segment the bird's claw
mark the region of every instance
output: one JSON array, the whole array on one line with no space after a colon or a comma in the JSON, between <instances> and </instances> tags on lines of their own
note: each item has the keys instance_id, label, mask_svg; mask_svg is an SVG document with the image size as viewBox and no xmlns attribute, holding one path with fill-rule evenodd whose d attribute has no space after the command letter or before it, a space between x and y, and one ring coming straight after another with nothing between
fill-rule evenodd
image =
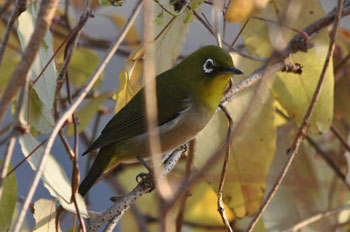
<instances>
[{"instance_id":1,"label":"bird's claw","mask_svg":"<svg viewBox=\"0 0 350 232\"><path fill-rule=\"evenodd\" d=\"M140 184L145 185L145 187L150 188L149 192L153 191L154 188L153 175L152 173L141 173L137 175L136 178L137 183Z\"/></svg>"}]
</instances>

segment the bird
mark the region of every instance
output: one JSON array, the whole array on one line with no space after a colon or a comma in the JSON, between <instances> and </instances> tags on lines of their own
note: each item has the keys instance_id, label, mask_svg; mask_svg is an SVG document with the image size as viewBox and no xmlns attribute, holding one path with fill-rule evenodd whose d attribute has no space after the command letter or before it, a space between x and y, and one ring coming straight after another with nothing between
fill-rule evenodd
<instances>
[{"instance_id":1,"label":"bird","mask_svg":"<svg viewBox=\"0 0 350 232\"><path fill-rule=\"evenodd\" d=\"M156 88L158 119L158 126L159 136L162 154L174 150L192 139L204 128L216 111L231 78L235 74L243 74L243 72L234 67L232 59L229 53L220 47L213 45L208 45L198 49L189 55L174 67L156 76ZM146 127L147 125L144 106L144 87L119 111L115 114L102 131L101 134L82 155L85 155L94 150L100 149L86 176L79 186L79 192L83 197L97 181L102 176L106 175L120 163L137 162L137 157L146 158L148 155L148 135Z\"/></svg>"}]
</instances>

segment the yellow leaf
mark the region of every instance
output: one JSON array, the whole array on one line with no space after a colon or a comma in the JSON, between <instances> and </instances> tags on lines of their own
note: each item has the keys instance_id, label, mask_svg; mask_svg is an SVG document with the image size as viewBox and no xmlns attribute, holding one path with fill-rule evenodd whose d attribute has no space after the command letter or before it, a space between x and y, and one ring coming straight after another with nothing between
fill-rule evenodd
<instances>
[{"instance_id":1,"label":"yellow leaf","mask_svg":"<svg viewBox=\"0 0 350 232\"><path fill-rule=\"evenodd\" d=\"M115 113L119 112L133 97L141 88L142 86L142 79L139 77L142 77L143 62L135 57L136 59L131 58L127 61L125 66L119 75L119 86L117 92L114 97L115 98L117 102L115 108ZM132 53L130 57L134 57Z\"/></svg>"},{"instance_id":2,"label":"yellow leaf","mask_svg":"<svg viewBox=\"0 0 350 232\"><path fill-rule=\"evenodd\" d=\"M239 22L244 21L251 17L255 14L259 12L259 10L263 8L268 4L269 0L230 0L225 16L226 20L227 20L231 23L235 23Z\"/></svg>"},{"instance_id":3,"label":"yellow leaf","mask_svg":"<svg viewBox=\"0 0 350 232\"><path fill-rule=\"evenodd\" d=\"M217 204L218 196L209 185L202 181L197 185L194 188L191 192L191 196L189 196L187 200L187 204L185 210L185 221L206 225L217 226L224 226L222 219L217 209ZM225 209L228 220L231 221L233 218L233 214L231 210L225 205ZM193 231L198 232L211 231L203 228L193 228ZM220 230L214 230L217 231L228 231L225 229Z\"/></svg>"},{"instance_id":4,"label":"yellow leaf","mask_svg":"<svg viewBox=\"0 0 350 232\"><path fill-rule=\"evenodd\" d=\"M302 65L302 74L287 73L281 72L277 73L277 77L272 89L273 96L288 113L291 118L300 124L309 105L320 75L328 48L329 40L328 31L323 31L310 41L314 46L307 53L303 52L299 52L291 55L290 60L294 63L298 63ZM262 57L269 57L275 48L282 49L287 45L288 41L296 34L291 30L271 23L254 20L249 23L242 34L245 46L250 53ZM314 133L321 133L327 131L332 120L333 106L333 65L331 63L328 69L320 97L311 118L309 132ZM317 0L305 1L299 6L293 9L294 14L287 18L285 24L290 25L297 29L302 29L307 25L325 15L322 8ZM277 0L271 3L260 12L259 16L265 18L278 22L289 2L285 0Z\"/></svg>"}]
</instances>

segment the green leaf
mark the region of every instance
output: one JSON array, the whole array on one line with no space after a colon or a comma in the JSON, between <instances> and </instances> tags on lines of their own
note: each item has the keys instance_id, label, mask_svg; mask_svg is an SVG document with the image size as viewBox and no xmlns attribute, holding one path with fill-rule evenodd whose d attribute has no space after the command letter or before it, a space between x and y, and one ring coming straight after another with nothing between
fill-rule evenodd
<instances>
[{"instance_id":1,"label":"green leaf","mask_svg":"<svg viewBox=\"0 0 350 232\"><path fill-rule=\"evenodd\" d=\"M92 74L99 63L100 61L100 57L94 52L90 49L84 48L79 48L77 49L76 49L73 55L69 66L70 82L77 88L81 88L88 80ZM100 85L102 80L103 74L101 74L98 80L94 85L93 87L94 89L99 88Z\"/></svg>"},{"instance_id":2,"label":"green leaf","mask_svg":"<svg viewBox=\"0 0 350 232\"><path fill-rule=\"evenodd\" d=\"M108 98L112 96L112 93L106 92L107 93L103 93L96 97L89 100L76 114L76 116L79 120L78 131L80 132L84 130L88 125L90 122L96 115L98 111L102 105ZM74 125L70 124L67 130L67 135L72 136L73 136L74 132Z\"/></svg>"},{"instance_id":3,"label":"green leaf","mask_svg":"<svg viewBox=\"0 0 350 232\"><path fill-rule=\"evenodd\" d=\"M43 183L45 187L53 197L56 197L60 203L67 211L75 213L75 208L73 203L70 203L71 194L71 184L64 170L61 166L51 154L49 154L42 178ZM30 134L25 134L20 136L19 141L23 153L26 158L40 143ZM30 156L27 160L33 170L36 171L40 163L41 158L43 154L44 150L41 146L37 151ZM78 207L82 216L88 217L87 210L84 200L80 194L76 194L76 196Z\"/></svg>"},{"instance_id":4,"label":"green leaf","mask_svg":"<svg viewBox=\"0 0 350 232\"><path fill-rule=\"evenodd\" d=\"M33 231L36 232L53 232L55 231L60 232L62 231L59 225L58 226L58 230L56 230L56 215L57 210L56 203L54 200L44 199L40 199L34 203L34 218L36 223Z\"/></svg>"},{"instance_id":5,"label":"green leaf","mask_svg":"<svg viewBox=\"0 0 350 232\"><path fill-rule=\"evenodd\" d=\"M12 219L12 218L15 208L17 200L17 185L15 173L12 173L11 175L4 179L3 184L3 190L2 195L0 199L0 232L5 232L9 231L11 225ZM12 169L12 165L10 165L10 170ZM0 159L0 166L2 162Z\"/></svg>"},{"instance_id":6,"label":"green leaf","mask_svg":"<svg viewBox=\"0 0 350 232\"><path fill-rule=\"evenodd\" d=\"M3 91L6 87L7 86L12 75L19 62L19 58L15 57L14 58L6 59L5 58L2 62L2 64L0 67L0 75L1 73L0 80L0 98Z\"/></svg>"},{"instance_id":7,"label":"green leaf","mask_svg":"<svg viewBox=\"0 0 350 232\"><path fill-rule=\"evenodd\" d=\"M55 63L52 61L47 68L40 78L34 86L34 88L38 94L40 101L45 105L47 109L51 110L53 105L56 89L56 79L57 79ZM37 14L39 9L35 5L35 3L30 3L32 4L27 5L26 11L20 14L18 21L19 22L17 31L21 46L24 52L34 31L35 26L37 18ZM47 63L53 56L53 39L51 34L49 30L48 30L41 45L38 53L30 69L31 73L31 80L35 80L43 70Z\"/></svg>"}]
</instances>

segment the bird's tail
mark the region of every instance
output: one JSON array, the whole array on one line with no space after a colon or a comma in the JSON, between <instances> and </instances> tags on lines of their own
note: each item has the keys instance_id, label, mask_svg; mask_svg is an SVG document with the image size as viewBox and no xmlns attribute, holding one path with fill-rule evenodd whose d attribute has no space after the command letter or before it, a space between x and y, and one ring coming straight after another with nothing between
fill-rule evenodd
<instances>
[{"instance_id":1,"label":"bird's tail","mask_svg":"<svg viewBox=\"0 0 350 232\"><path fill-rule=\"evenodd\" d=\"M108 164L110 160L106 154L98 154L87 174L83 181L81 183L79 187L79 193L83 196L87 195L86 194L95 183L106 173L106 169L108 168ZM101 153L101 152L102 151L98 152Z\"/></svg>"}]
</instances>

